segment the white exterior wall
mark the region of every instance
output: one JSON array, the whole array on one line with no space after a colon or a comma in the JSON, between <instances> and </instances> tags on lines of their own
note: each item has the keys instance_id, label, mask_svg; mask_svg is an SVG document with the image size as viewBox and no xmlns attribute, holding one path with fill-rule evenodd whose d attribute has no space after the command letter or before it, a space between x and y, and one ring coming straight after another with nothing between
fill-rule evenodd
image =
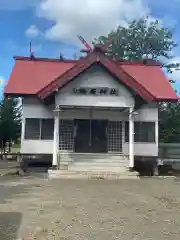
<instances>
[{"instance_id":1,"label":"white exterior wall","mask_svg":"<svg viewBox=\"0 0 180 240\"><path fill-rule=\"evenodd\" d=\"M104 71L101 69L96 67L90 69L80 77L76 79L71 83L70 83L56 94L55 103L56 107L61 105L62 106L77 106L110 107L134 107L134 100L131 93L123 86L121 85ZM141 109L135 117L135 121L156 121L156 143L134 143L134 154L137 155L158 156L158 110L155 104L150 104L145 106ZM28 98L23 100L23 120L26 118L54 118L54 114L53 112L54 106L47 107L41 102L34 98ZM22 124L21 151L21 153L48 154L53 154L53 140L24 140L24 124ZM78 87L100 87L119 88L120 96L80 96L73 94L72 89ZM116 111L106 110L92 110L91 115L92 119L106 119L112 121L120 121L124 122L129 120L129 113L123 113L117 110ZM90 111L84 109L80 110L76 109L77 110L65 110L60 112L60 119L90 119ZM123 125L123 140L122 149L124 154L128 154L129 150L128 143L125 143L124 138L124 123Z\"/></svg>"},{"instance_id":2,"label":"white exterior wall","mask_svg":"<svg viewBox=\"0 0 180 240\"><path fill-rule=\"evenodd\" d=\"M156 142L154 143L138 143L134 142L134 155L153 156L158 156L158 109L155 104L151 104L147 106L142 108L143 109L139 110L138 115L135 116L135 121L150 122L152 121L155 122L156 133L155 134ZM123 153L128 154L129 148L129 144L124 142L123 145Z\"/></svg>"},{"instance_id":3,"label":"white exterior wall","mask_svg":"<svg viewBox=\"0 0 180 240\"><path fill-rule=\"evenodd\" d=\"M52 107L48 108L41 103L38 99L34 98L25 98L23 101L23 119L21 141L21 153L25 154L29 153L28 154L32 153L33 154L52 154L53 150L53 140L28 140L24 139L25 128L24 124L25 120L25 118L54 118L52 109L54 108Z\"/></svg>"},{"instance_id":4,"label":"white exterior wall","mask_svg":"<svg viewBox=\"0 0 180 240\"><path fill-rule=\"evenodd\" d=\"M23 106L23 119L28 118L53 118L54 116L52 110L45 107L42 103L38 102L38 100L34 99L25 99ZM22 134L21 153L52 154L53 150L53 140L24 140L24 131L23 129ZM111 111L109 110L105 111L97 110L93 110L91 114L92 119L106 119L110 121L128 121L128 113L123 113L116 111ZM154 121L158 124L158 111L155 105L150 104L146 106L141 109L135 117L135 121ZM158 141L155 143L134 143L134 154L137 155L158 156ZM60 112L60 119L90 119L90 110L65 110ZM123 125L123 143L122 148L124 154L128 154L129 149L128 146L129 144L124 142L124 123Z\"/></svg>"},{"instance_id":5,"label":"white exterior wall","mask_svg":"<svg viewBox=\"0 0 180 240\"><path fill-rule=\"evenodd\" d=\"M122 85L116 80L112 77L104 70L98 66L94 66L89 69L83 74L75 79L70 83L59 91L59 92L56 96L56 101L55 99L56 106L79 106L90 107L88 106L95 107L133 107L134 105L134 99L132 95L128 90L127 88ZM91 87L89 88L98 87L102 87L115 88L119 89L119 96L92 96L84 95L84 96L73 93L73 88L78 88L80 87Z\"/></svg>"}]
</instances>

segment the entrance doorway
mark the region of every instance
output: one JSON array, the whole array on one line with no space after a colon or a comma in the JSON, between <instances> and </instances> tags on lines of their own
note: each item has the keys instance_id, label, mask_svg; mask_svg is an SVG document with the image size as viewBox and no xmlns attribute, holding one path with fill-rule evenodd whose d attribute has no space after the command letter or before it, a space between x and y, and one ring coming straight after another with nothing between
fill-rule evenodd
<instances>
[{"instance_id":1,"label":"entrance doorway","mask_svg":"<svg viewBox=\"0 0 180 240\"><path fill-rule=\"evenodd\" d=\"M106 132L107 126L107 121L105 120L84 120L76 119L75 122L76 127L75 142L75 152L88 153L106 153L107 151L107 136Z\"/></svg>"}]
</instances>

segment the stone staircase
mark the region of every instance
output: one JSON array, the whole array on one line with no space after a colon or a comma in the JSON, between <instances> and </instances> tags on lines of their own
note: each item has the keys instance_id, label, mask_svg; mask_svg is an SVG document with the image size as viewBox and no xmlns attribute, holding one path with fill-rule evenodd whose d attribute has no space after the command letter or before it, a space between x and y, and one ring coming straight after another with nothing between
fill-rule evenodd
<instances>
[{"instance_id":1,"label":"stone staircase","mask_svg":"<svg viewBox=\"0 0 180 240\"><path fill-rule=\"evenodd\" d=\"M59 162L59 170L49 170L49 178L56 178L87 179L110 179L137 178L137 172L130 172L128 166L129 161L127 157L123 155L112 153L113 154L85 153L61 153L59 157L60 157Z\"/></svg>"}]
</instances>

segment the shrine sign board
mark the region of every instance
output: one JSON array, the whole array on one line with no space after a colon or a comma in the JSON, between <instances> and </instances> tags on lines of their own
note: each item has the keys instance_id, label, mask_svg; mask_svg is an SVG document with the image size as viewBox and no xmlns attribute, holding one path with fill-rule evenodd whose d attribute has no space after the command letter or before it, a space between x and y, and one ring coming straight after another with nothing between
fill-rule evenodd
<instances>
[{"instance_id":1,"label":"shrine sign board","mask_svg":"<svg viewBox=\"0 0 180 240\"><path fill-rule=\"evenodd\" d=\"M73 91L74 94L83 95L100 96L118 96L119 94L119 89L115 88L101 87L89 88L91 87L82 87L80 88L74 88Z\"/></svg>"}]
</instances>

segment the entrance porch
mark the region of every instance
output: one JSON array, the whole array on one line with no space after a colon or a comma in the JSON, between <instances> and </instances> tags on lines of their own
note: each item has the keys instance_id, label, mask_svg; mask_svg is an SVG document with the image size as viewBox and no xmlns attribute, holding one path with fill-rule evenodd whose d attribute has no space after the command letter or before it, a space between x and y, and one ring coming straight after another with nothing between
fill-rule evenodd
<instances>
[{"instance_id":1,"label":"entrance porch","mask_svg":"<svg viewBox=\"0 0 180 240\"><path fill-rule=\"evenodd\" d=\"M122 146L125 139L125 121L129 121L129 150L128 159L130 168L134 167L134 127L133 108L125 108L122 110L121 108L115 111L120 115L125 114L126 117L123 121L120 116L118 121L118 119L114 120L110 118L103 119L103 115L100 114L101 110L99 111L99 115L98 117L94 115L92 110L88 108L89 114L89 118L84 116L80 117L75 115L69 115L69 120L66 115L66 117L62 117L62 111L68 113L69 109L64 109L59 111L59 109L55 111L54 140L53 165L56 169L58 156L64 153L75 153L110 154L116 154L120 156L123 155L123 151ZM111 110L109 110L108 115L111 116Z\"/></svg>"}]
</instances>

